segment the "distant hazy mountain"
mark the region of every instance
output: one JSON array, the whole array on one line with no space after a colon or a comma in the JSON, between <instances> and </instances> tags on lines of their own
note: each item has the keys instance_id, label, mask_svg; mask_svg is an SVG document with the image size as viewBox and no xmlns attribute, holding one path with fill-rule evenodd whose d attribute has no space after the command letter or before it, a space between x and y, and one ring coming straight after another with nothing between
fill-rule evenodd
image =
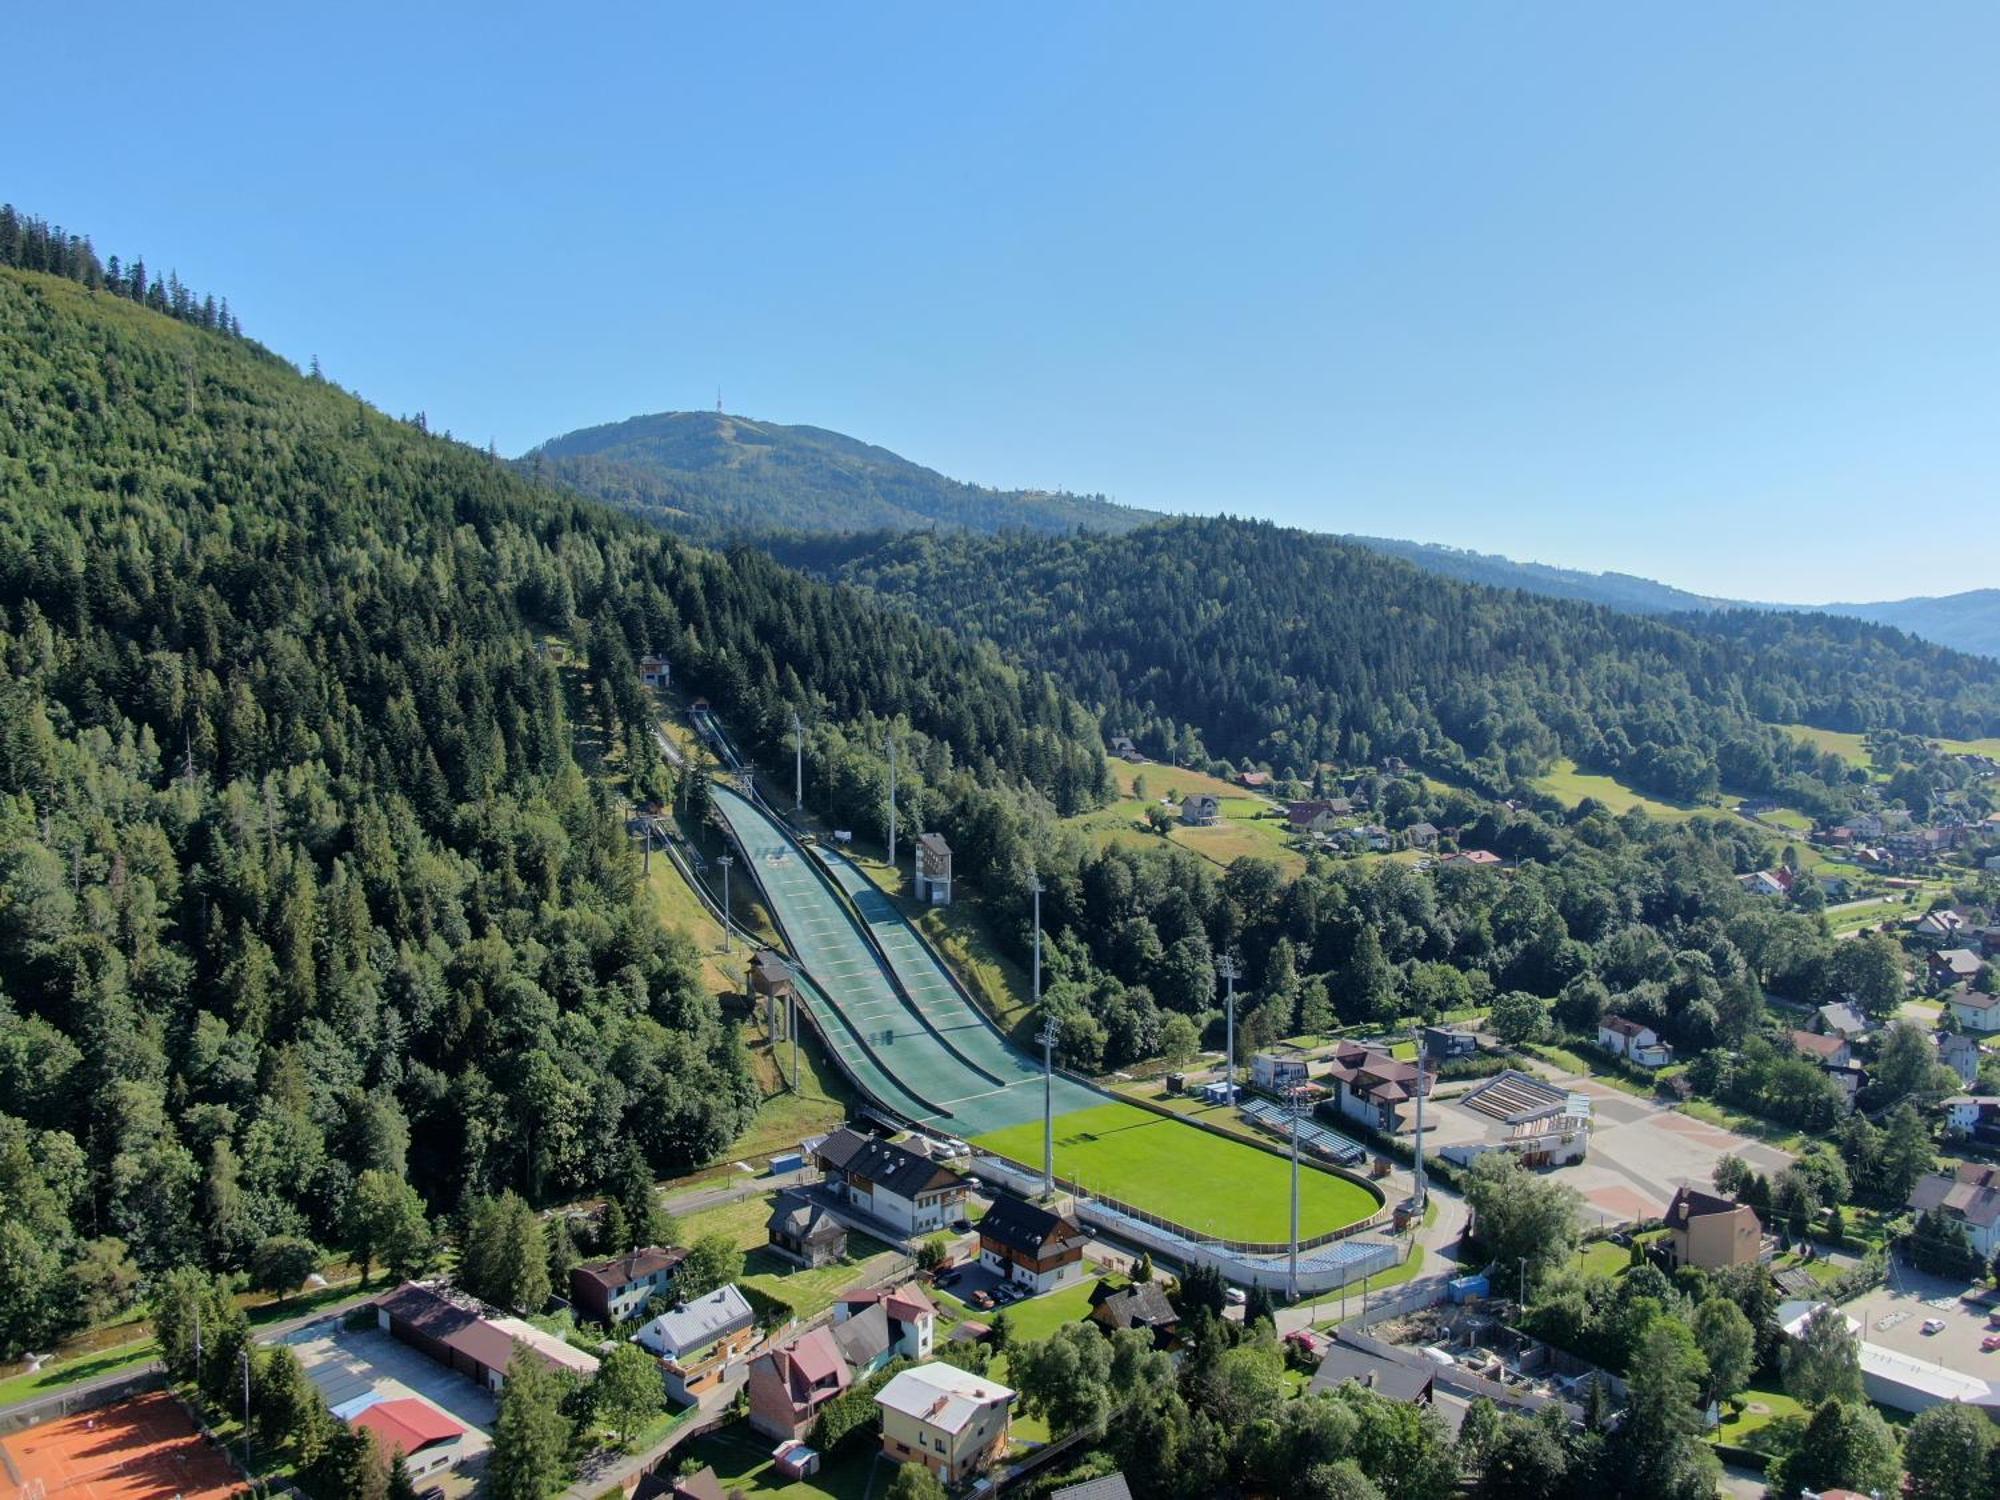
<instances>
[{"instance_id":1,"label":"distant hazy mountain","mask_svg":"<svg viewBox=\"0 0 2000 1500\"><path fill-rule=\"evenodd\" d=\"M1094 496L1042 491L998 490L954 480L882 448L828 430L776 424L710 412L667 412L573 432L544 443L516 462L522 467L627 509L672 530L702 536L764 531L837 532L942 528L988 533L1017 529L1037 532L1126 531L1159 517Z\"/></svg>"},{"instance_id":2,"label":"distant hazy mountain","mask_svg":"<svg viewBox=\"0 0 2000 1500\"><path fill-rule=\"evenodd\" d=\"M1545 596L1583 600L1641 614L1743 608L1792 610L1843 615L1898 628L1925 639L1971 653L2000 657L2000 589L1981 589L1948 596L1862 603L1833 603L1821 605L1777 604L1704 596L1633 575L1562 568L1438 545L1354 535L1345 539L1406 560L1429 571L1470 582L1519 589Z\"/></svg>"}]
</instances>

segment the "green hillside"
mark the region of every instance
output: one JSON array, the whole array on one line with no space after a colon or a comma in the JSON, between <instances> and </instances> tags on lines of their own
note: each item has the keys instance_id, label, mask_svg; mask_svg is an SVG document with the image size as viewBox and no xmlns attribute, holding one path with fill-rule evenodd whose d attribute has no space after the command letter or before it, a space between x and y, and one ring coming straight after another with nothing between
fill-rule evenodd
<instances>
[{"instance_id":1,"label":"green hillside","mask_svg":"<svg viewBox=\"0 0 2000 1500\"><path fill-rule=\"evenodd\" d=\"M859 594L811 582L756 553L705 552L395 419L272 356L188 297L151 309L74 245L56 275L0 267L0 1201L0 1356L47 1344L85 1314L71 1267L128 1256L147 1274L190 1262L237 1270L269 1235L345 1244L357 1179L372 1170L411 1181L437 1211L507 1188L550 1202L586 1193L635 1152L655 1174L703 1164L742 1130L759 1101L736 1031L719 1013L686 939L661 928L621 822L622 793L588 771L607 759L638 789L673 794L634 658L664 651L681 683L726 707L746 746L773 754L794 706L814 724L815 773L868 785L891 724L907 755L908 791L935 818L971 796L1022 795L1084 809L1104 790L1103 751L1090 716L1042 677Z\"/></svg>"},{"instance_id":2,"label":"green hillside","mask_svg":"<svg viewBox=\"0 0 2000 1500\"><path fill-rule=\"evenodd\" d=\"M574 432L545 442L518 462L531 474L568 485L675 531L700 536L769 531L834 532L944 528L986 532L1016 529L1064 533L1082 527L1108 532L1125 531L1157 517L1094 497L1061 492L996 490L954 480L883 449L834 432L706 412L668 412Z\"/></svg>"}]
</instances>

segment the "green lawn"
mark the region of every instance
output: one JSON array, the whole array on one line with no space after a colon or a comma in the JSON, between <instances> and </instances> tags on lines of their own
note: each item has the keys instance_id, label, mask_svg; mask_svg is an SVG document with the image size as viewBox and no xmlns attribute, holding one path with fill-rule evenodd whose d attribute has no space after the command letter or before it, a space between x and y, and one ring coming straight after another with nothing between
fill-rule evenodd
<instances>
[{"instance_id":1,"label":"green lawn","mask_svg":"<svg viewBox=\"0 0 2000 1500\"><path fill-rule=\"evenodd\" d=\"M1776 726L1794 737L1805 741L1822 754L1832 754L1854 766L1872 770L1874 764L1864 734L1828 730L1795 724L1785 724Z\"/></svg>"},{"instance_id":2,"label":"green lawn","mask_svg":"<svg viewBox=\"0 0 2000 1500\"><path fill-rule=\"evenodd\" d=\"M1682 820L1705 812L1720 815L1720 809L1665 802L1638 791L1609 776L1581 771L1572 760L1561 759L1535 781L1536 787L1572 807L1587 798L1597 801L1617 815L1641 807L1651 816L1666 820Z\"/></svg>"},{"instance_id":3,"label":"green lawn","mask_svg":"<svg viewBox=\"0 0 2000 1500\"><path fill-rule=\"evenodd\" d=\"M1715 1435L1718 1441L1734 1446L1760 1449L1757 1434L1773 1422L1786 1418L1803 1416L1803 1409L1797 1401L1780 1391L1751 1388L1724 1405L1724 1418Z\"/></svg>"},{"instance_id":4,"label":"green lawn","mask_svg":"<svg viewBox=\"0 0 2000 1500\"><path fill-rule=\"evenodd\" d=\"M770 1195L758 1195L741 1201L680 1216L680 1236L684 1243L713 1232L727 1234L746 1254L745 1271L740 1283L792 1306L800 1317L809 1317L828 1307L841 1292L868 1279L870 1273L894 1254L891 1247L861 1232L850 1232L848 1259L830 1266L811 1269L800 1267L769 1249L765 1223L770 1211Z\"/></svg>"},{"instance_id":5,"label":"green lawn","mask_svg":"<svg viewBox=\"0 0 2000 1500\"><path fill-rule=\"evenodd\" d=\"M1109 1103L1058 1117L1054 1125L1057 1173L1084 1187L1133 1204L1200 1231L1227 1237L1274 1243L1289 1236L1289 1161L1275 1154L1232 1142L1128 1104ZM1319 1234L1367 1218L1379 1207L1374 1193L1359 1184L1309 1165L1301 1171L1301 1225L1305 1235ZM976 1138L972 1143L1024 1163L1039 1162L1042 1146L1042 1123L1031 1121Z\"/></svg>"},{"instance_id":6,"label":"green lawn","mask_svg":"<svg viewBox=\"0 0 2000 1500\"><path fill-rule=\"evenodd\" d=\"M1064 1324L1088 1318L1090 1308L1090 1296L1100 1278L1087 1274L1083 1280L1071 1286L1017 1303L1006 1309L1013 1339L1020 1341L1039 1340L1047 1337ZM981 1321L991 1322L994 1314L975 1313ZM1110 1277L1115 1285L1123 1285L1122 1280Z\"/></svg>"},{"instance_id":7,"label":"green lawn","mask_svg":"<svg viewBox=\"0 0 2000 1500\"><path fill-rule=\"evenodd\" d=\"M1304 871L1304 854L1289 845L1289 826L1277 802L1206 774L1150 762L1135 764L1114 758L1110 763L1121 800L1065 821L1100 844L1119 843L1142 847L1159 839L1146 825L1145 809L1171 794L1177 801L1197 792L1217 796L1223 821L1213 826L1199 828L1175 823L1166 838L1226 868L1235 859L1249 855L1274 861L1290 876ZM1145 777L1147 795L1142 799L1135 794L1136 780Z\"/></svg>"},{"instance_id":8,"label":"green lawn","mask_svg":"<svg viewBox=\"0 0 2000 1500\"><path fill-rule=\"evenodd\" d=\"M820 1473L807 1480L788 1482L774 1471L770 1454L777 1443L752 1431L747 1423L738 1421L675 1449L673 1468L677 1471L683 1458L713 1466L725 1492L740 1490L749 1495L801 1500L878 1500L885 1494L895 1469L890 1464L878 1463L879 1439L857 1435L850 1446L826 1462Z\"/></svg>"},{"instance_id":9,"label":"green lawn","mask_svg":"<svg viewBox=\"0 0 2000 1500\"><path fill-rule=\"evenodd\" d=\"M1629 1249L1608 1240L1590 1242L1580 1257L1580 1268L1588 1274L1615 1277L1630 1266Z\"/></svg>"}]
</instances>

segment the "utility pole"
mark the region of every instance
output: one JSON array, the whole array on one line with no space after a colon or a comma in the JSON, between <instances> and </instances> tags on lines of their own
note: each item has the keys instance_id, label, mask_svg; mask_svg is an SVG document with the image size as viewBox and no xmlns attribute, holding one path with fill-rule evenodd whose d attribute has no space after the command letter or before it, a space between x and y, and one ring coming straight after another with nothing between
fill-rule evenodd
<instances>
[{"instance_id":1,"label":"utility pole","mask_svg":"<svg viewBox=\"0 0 2000 1500\"><path fill-rule=\"evenodd\" d=\"M1286 1103L1290 1119L1291 1165L1290 1237L1288 1265L1288 1299L1295 1303L1299 1295L1298 1278L1298 1264L1300 1240L1300 1126L1302 1118L1309 1108L1303 1090L1296 1087L1288 1091Z\"/></svg>"},{"instance_id":2,"label":"utility pole","mask_svg":"<svg viewBox=\"0 0 2000 1500\"><path fill-rule=\"evenodd\" d=\"M1233 954L1225 954L1218 964L1218 969L1225 979L1227 988L1226 1075L1229 1102L1233 1104L1236 1093L1236 1079L1234 1063L1234 984L1240 973L1238 964Z\"/></svg>"},{"instance_id":3,"label":"utility pole","mask_svg":"<svg viewBox=\"0 0 2000 1500\"><path fill-rule=\"evenodd\" d=\"M803 745L803 730L799 716L795 710L791 715L791 726L795 744L795 813L802 813L803 801L802 789Z\"/></svg>"},{"instance_id":4,"label":"utility pole","mask_svg":"<svg viewBox=\"0 0 2000 1500\"><path fill-rule=\"evenodd\" d=\"M1416 1060L1417 1076L1415 1081L1416 1099L1414 1171L1414 1203L1416 1215L1416 1233L1421 1232L1427 1193L1423 1135L1424 1118L1426 1035L1421 1025L1416 1031Z\"/></svg>"},{"instance_id":5,"label":"utility pole","mask_svg":"<svg viewBox=\"0 0 2000 1500\"><path fill-rule=\"evenodd\" d=\"M892 734L886 737L888 768L888 861L893 870L897 864L896 777L896 746Z\"/></svg>"},{"instance_id":6,"label":"utility pole","mask_svg":"<svg viewBox=\"0 0 2000 1500\"><path fill-rule=\"evenodd\" d=\"M726 853L719 857L718 862L722 867L724 879L725 896L724 953L732 951L732 928L733 922L730 892L730 872L734 862L734 857Z\"/></svg>"},{"instance_id":7,"label":"utility pole","mask_svg":"<svg viewBox=\"0 0 2000 1500\"><path fill-rule=\"evenodd\" d=\"M1519 1307L1525 1312L1526 1305L1525 1280L1527 1261L1527 1256L1519 1257L1520 1278L1519 1301Z\"/></svg>"},{"instance_id":8,"label":"utility pole","mask_svg":"<svg viewBox=\"0 0 2000 1500\"><path fill-rule=\"evenodd\" d=\"M1044 1048L1045 1091L1044 1174L1043 1192L1045 1196L1053 1196L1055 1189L1053 1170L1052 1049L1057 1039L1057 1028L1053 1016L1045 1016L1037 1039Z\"/></svg>"},{"instance_id":9,"label":"utility pole","mask_svg":"<svg viewBox=\"0 0 2000 1500\"><path fill-rule=\"evenodd\" d=\"M798 1056L798 976L794 973L790 987L790 1002L788 1028L791 1056L791 1090L796 1093L801 1092Z\"/></svg>"},{"instance_id":10,"label":"utility pole","mask_svg":"<svg viewBox=\"0 0 2000 1500\"><path fill-rule=\"evenodd\" d=\"M242 1380L244 1441L244 1469L250 1469L252 1436L251 1423L251 1358L247 1345L239 1351L239 1362Z\"/></svg>"},{"instance_id":11,"label":"utility pole","mask_svg":"<svg viewBox=\"0 0 2000 1500\"><path fill-rule=\"evenodd\" d=\"M1030 888L1033 900L1033 1002L1038 1008L1041 1000L1041 937L1040 898L1045 889L1037 874L1031 874Z\"/></svg>"}]
</instances>

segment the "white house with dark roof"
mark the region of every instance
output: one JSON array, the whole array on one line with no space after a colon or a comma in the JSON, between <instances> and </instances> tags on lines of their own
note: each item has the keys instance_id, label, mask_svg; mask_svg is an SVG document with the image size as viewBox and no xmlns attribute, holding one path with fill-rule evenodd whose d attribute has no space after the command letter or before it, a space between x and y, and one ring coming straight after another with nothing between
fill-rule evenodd
<instances>
[{"instance_id":1,"label":"white house with dark roof","mask_svg":"<svg viewBox=\"0 0 2000 1500\"><path fill-rule=\"evenodd\" d=\"M905 1236L928 1233L961 1219L969 1188L965 1178L927 1156L843 1127L812 1147L814 1158L828 1183L856 1209L886 1223Z\"/></svg>"},{"instance_id":2,"label":"white house with dark roof","mask_svg":"<svg viewBox=\"0 0 2000 1500\"><path fill-rule=\"evenodd\" d=\"M2000 1032L2000 996L1991 995L1965 986L1951 992L1946 999L1952 1016L1965 1031L1986 1034Z\"/></svg>"},{"instance_id":3,"label":"white house with dark roof","mask_svg":"<svg viewBox=\"0 0 2000 1500\"><path fill-rule=\"evenodd\" d=\"M659 1358L668 1389L676 1401L691 1404L722 1381L729 1366L755 1343L756 1315L741 1291L731 1283L695 1300L683 1303L647 1322L634 1337L634 1341Z\"/></svg>"},{"instance_id":4,"label":"white house with dark roof","mask_svg":"<svg viewBox=\"0 0 2000 1500\"><path fill-rule=\"evenodd\" d=\"M1965 1162L1950 1172L1933 1172L1917 1182L1906 1204L1912 1212L1933 1212L1965 1226L1975 1252L1989 1261L2000 1249L2000 1166Z\"/></svg>"},{"instance_id":5,"label":"white house with dark roof","mask_svg":"<svg viewBox=\"0 0 2000 1500\"><path fill-rule=\"evenodd\" d=\"M1662 1041L1651 1027L1622 1016L1612 1016L1601 1019L1598 1030L1598 1046L1641 1067L1658 1068L1669 1065L1673 1059L1673 1048Z\"/></svg>"}]
</instances>

